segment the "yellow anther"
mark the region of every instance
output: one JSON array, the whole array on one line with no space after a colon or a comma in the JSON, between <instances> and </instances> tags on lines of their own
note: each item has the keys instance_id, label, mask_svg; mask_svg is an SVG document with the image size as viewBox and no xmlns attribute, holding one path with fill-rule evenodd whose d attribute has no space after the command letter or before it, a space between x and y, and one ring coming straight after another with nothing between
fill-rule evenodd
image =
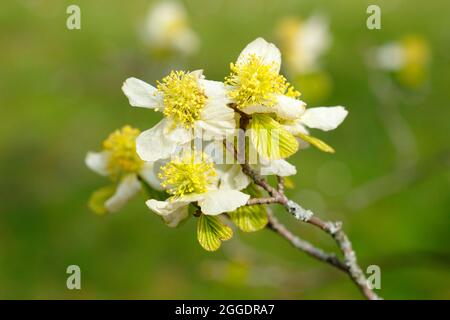
<instances>
[{"instance_id":1,"label":"yellow anther","mask_svg":"<svg viewBox=\"0 0 450 320\"><path fill-rule=\"evenodd\" d=\"M229 97L235 100L240 108L258 104L268 106L273 106L276 102L276 94L287 94L292 97L296 97L301 96L299 92L292 88L285 78L274 70L273 64L263 64L260 58L255 55L250 55L247 62L243 64L230 64L231 74L225 79L225 83L235 88L229 91Z\"/></svg>"},{"instance_id":2,"label":"yellow anther","mask_svg":"<svg viewBox=\"0 0 450 320\"><path fill-rule=\"evenodd\" d=\"M159 177L163 181L161 184L166 190L170 194L175 198L190 194L200 194L208 191L208 186L215 182L216 172L214 168L214 164L208 160L206 155L203 153L188 152L182 157L178 157L169 162L165 166L161 167Z\"/></svg>"},{"instance_id":3,"label":"yellow anther","mask_svg":"<svg viewBox=\"0 0 450 320\"><path fill-rule=\"evenodd\" d=\"M158 82L157 89L163 93L164 115L171 118L188 129L193 127L195 121L199 120L201 111L205 105L207 100L204 90L200 87L196 75L182 71L172 71L169 75L163 78L161 82Z\"/></svg>"}]
</instances>

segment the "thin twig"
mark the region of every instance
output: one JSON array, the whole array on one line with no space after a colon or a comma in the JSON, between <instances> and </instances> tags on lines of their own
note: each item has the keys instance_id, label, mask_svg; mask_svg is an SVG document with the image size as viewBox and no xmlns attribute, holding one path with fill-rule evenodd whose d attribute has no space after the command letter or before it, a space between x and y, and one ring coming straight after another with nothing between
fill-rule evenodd
<instances>
[{"instance_id":1,"label":"thin twig","mask_svg":"<svg viewBox=\"0 0 450 320\"><path fill-rule=\"evenodd\" d=\"M278 203L278 199L273 197L268 197L266 198L252 198L247 201L247 205L254 205L269 204Z\"/></svg>"},{"instance_id":2,"label":"thin twig","mask_svg":"<svg viewBox=\"0 0 450 320\"><path fill-rule=\"evenodd\" d=\"M278 191L269 184L262 176L257 173L246 163L245 164L241 164L242 168L242 171L253 180L256 184L260 186L269 193L272 197L277 198L278 202L279 201L278 197L282 196L281 195Z\"/></svg>"},{"instance_id":3,"label":"thin twig","mask_svg":"<svg viewBox=\"0 0 450 320\"><path fill-rule=\"evenodd\" d=\"M284 193L285 182L284 177L280 176L277 175L277 188L278 192L283 193Z\"/></svg>"},{"instance_id":4,"label":"thin twig","mask_svg":"<svg viewBox=\"0 0 450 320\"><path fill-rule=\"evenodd\" d=\"M297 219L303 221L319 228L329 234L335 240L344 256L345 270L353 281L365 296L367 298L371 300L381 299L369 286L364 274L357 262L356 255L348 238L342 229L342 222L326 222L315 216L313 214L310 210L303 209L300 205L289 199L281 192L269 185L266 180L252 169L245 162L242 166L243 172L249 176L254 182L266 190L273 198L277 199L277 203L281 204Z\"/></svg>"},{"instance_id":5,"label":"thin twig","mask_svg":"<svg viewBox=\"0 0 450 320\"><path fill-rule=\"evenodd\" d=\"M331 235L338 245L344 256L344 260L347 267L347 271L351 279L355 282L366 297L371 300L379 300L380 298L369 286L363 271L357 262L356 254L348 237L342 229L342 222L325 222L317 217L313 216L308 222L311 224L316 226Z\"/></svg>"},{"instance_id":6,"label":"thin twig","mask_svg":"<svg viewBox=\"0 0 450 320\"><path fill-rule=\"evenodd\" d=\"M347 271L347 267L335 254L331 253L326 253L321 249L316 247L310 243L296 236L283 225L279 222L273 214L269 212L268 215L269 222L268 223L267 228L279 234L288 241L296 248L321 261L328 263L333 266L345 272Z\"/></svg>"}]
</instances>

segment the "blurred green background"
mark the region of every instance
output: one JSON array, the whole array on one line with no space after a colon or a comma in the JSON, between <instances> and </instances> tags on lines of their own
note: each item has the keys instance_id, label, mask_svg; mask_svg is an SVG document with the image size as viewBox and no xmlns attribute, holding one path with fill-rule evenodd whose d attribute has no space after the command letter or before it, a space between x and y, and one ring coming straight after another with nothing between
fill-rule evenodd
<instances>
[{"instance_id":1,"label":"blurred green background","mask_svg":"<svg viewBox=\"0 0 450 320\"><path fill-rule=\"evenodd\" d=\"M216 253L207 253L197 244L194 218L177 229L168 228L144 206L144 197L135 199L117 214L98 216L89 211L86 204L91 192L108 181L85 168L84 159L87 150L99 150L101 141L114 129L128 124L144 129L151 127L160 117L147 110L132 109L119 87L127 77L134 76L152 83L176 65L191 70L203 68L207 78L221 80L228 72L228 67L246 44L258 36L275 41L274 29L279 19L287 15L304 18L317 11L330 17L333 43L323 62L333 84L332 93L323 101L306 100L309 105L345 105L351 113L343 125L331 134L314 132L337 149L335 156L310 148L298 153L292 160L298 168L294 189L288 190L289 196L315 211L322 218L343 221L364 268L371 264L380 265L382 275L380 295L389 299L450 299L449 213L450 209L449 131L450 31L448 23L449 3L441 1L394 1L256 0L184 1L194 29L202 39L199 52L188 59L155 61L137 35L138 27L150 5L150 1L67 1L21 0L2 5L0 12L0 100L1 110L0 141L1 195L0 218L0 298L116 299L120 298L181 299L255 298L282 299L360 299L361 295L345 274L295 251L288 243L268 230L246 235L240 231ZM413 132L418 152L417 165L403 169L396 159L396 152L377 109L378 101L369 86L370 71L364 61L369 48L409 33L419 33L430 43L432 58L429 83L417 92L403 94L407 97L395 107ZM337 250L333 242L312 227L302 225L274 206L279 218L297 234L329 250ZM66 267L72 264L80 265L82 274L82 291L66 289ZM366 29L366 9L369 4L379 4L382 10L382 30ZM71 4L80 5L82 30L66 29L66 7ZM387 175L388 179L355 205L353 196L361 185Z\"/></svg>"}]
</instances>

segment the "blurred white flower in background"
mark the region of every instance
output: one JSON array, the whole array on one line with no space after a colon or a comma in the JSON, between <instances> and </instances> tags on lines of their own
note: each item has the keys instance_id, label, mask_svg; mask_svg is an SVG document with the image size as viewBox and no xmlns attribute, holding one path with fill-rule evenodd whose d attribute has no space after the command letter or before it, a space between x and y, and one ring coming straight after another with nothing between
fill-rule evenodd
<instances>
[{"instance_id":1,"label":"blurred white flower in background","mask_svg":"<svg viewBox=\"0 0 450 320\"><path fill-rule=\"evenodd\" d=\"M429 45L425 38L417 35L408 35L399 40L387 43L372 50L370 64L377 69L394 73L401 84L410 87L416 87L422 84L427 80L428 68L431 57Z\"/></svg>"},{"instance_id":2,"label":"blurred white flower in background","mask_svg":"<svg viewBox=\"0 0 450 320\"><path fill-rule=\"evenodd\" d=\"M394 42L390 42L375 49L374 52L374 57L375 67L383 70L390 71L398 71L404 64L404 51L402 47L399 43Z\"/></svg>"},{"instance_id":3,"label":"blurred white flower in background","mask_svg":"<svg viewBox=\"0 0 450 320\"><path fill-rule=\"evenodd\" d=\"M200 42L197 34L190 28L188 15L185 8L180 2L174 1L160 1L151 7L146 18L141 31L144 42L156 52L169 53L179 53L187 55L193 54L197 51Z\"/></svg>"},{"instance_id":4,"label":"blurred white flower in background","mask_svg":"<svg viewBox=\"0 0 450 320\"><path fill-rule=\"evenodd\" d=\"M330 46L332 39L329 29L329 21L324 15L314 15L303 21L297 18L293 17L286 18L281 21L277 29L278 38L280 39L280 44L285 54L287 66L290 72L296 75L317 72L320 68L320 59Z\"/></svg>"},{"instance_id":5,"label":"blurred white flower in background","mask_svg":"<svg viewBox=\"0 0 450 320\"><path fill-rule=\"evenodd\" d=\"M324 55L330 47L332 40L332 36L329 29L329 20L325 15L319 14L315 14L304 20L296 17L286 17L281 20L276 28L276 35L280 46L284 54L284 59L287 71L290 79L295 86L299 88L306 99L315 103L318 103L325 99L330 93L332 88L332 80L322 65L322 59Z\"/></svg>"}]
</instances>

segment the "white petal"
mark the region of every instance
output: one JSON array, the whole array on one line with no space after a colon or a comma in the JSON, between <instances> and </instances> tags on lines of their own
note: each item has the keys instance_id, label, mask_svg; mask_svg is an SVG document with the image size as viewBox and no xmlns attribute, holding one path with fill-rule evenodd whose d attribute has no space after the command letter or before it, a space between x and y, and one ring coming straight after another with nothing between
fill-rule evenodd
<instances>
[{"instance_id":1,"label":"white petal","mask_svg":"<svg viewBox=\"0 0 450 320\"><path fill-rule=\"evenodd\" d=\"M207 103L201 112L200 119L196 122L196 126L203 131L203 139L210 140L214 138L219 138L224 136L236 127L234 110L226 106L231 100L227 97L227 93L224 84L220 82L207 80L199 80L199 82L204 89L207 97Z\"/></svg>"},{"instance_id":2,"label":"white petal","mask_svg":"<svg viewBox=\"0 0 450 320\"><path fill-rule=\"evenodd\" d=\"M250 183L250 179L242 170L241 166L237 164L231 165L216 165L216 169L219 173L220 183L220 189L228 189L241 190L247 187Z\"/></svg>"},{"instance_id":3,"label":"white petal","mask_svg":"<svg viewBox=\"0 0 450 320\"><path fill-rule=\"evenodd\" d=\"M122 89L125 94L128 98L131 106L149 108L163 108L162 96L156 88L145 82L136 78L131 77L127 79L123 84Z\"/></svg>"},{"instance_id":4,"label":"white petal","mask_svg":"<svg viewBox=\"0 0 450 320\"><path fill-rule=\"evenodd\" d=\"M245 113L247 114L260 113L273 113L274 111L274 107L271 107L263 105L249 105L251 106L247 106L241 110Z\"/></svg>"},{"instance_id":5,"label":"white petal","mask_svg":"<svg viewBox=\"0 0 450 320\"><path fill-rule=\"evenodd\" d=\"M195 124L197 128L202 130L203 138L207 140L212 140L210 139L225 137L226 135L233 134L236 124L235 115L233 110L224 104L216 104L208 103L204 108L201 113L201 120L197 120Z\"/></svg>"},{"instance_id":6,"label":"white petal","mask_svg":"<svg viewBox=\"0 0 450 320\"><path fill-rule=\"evenodd\" d=\"M280 118L287 119L298 119L305 111L305 107L306 105L303 101L283 95L276 96L277 102L274 106L258 105L252 105L245 107L242 111L247 114L260 113L276 113Z\"/></svg>"},{"instance_id":7,"label":"white petal","mask_svg":"<svg viewBox=\"0 0 450 320\"><path fill-rule=\"evenodd\" d=\"M197 121L196 124L197 130L201 129L203 139L210 140L222 138L234 132L235 124L235 119L231 120L209 120L205 121L201 120Z\"/></svg>"},{"instance_id":8,"label":"white petal","mask_svg":"<svg viewBox=\"0 0 450 320\"><path fill-rule=\"evenodd\" d=\"M203 213L209 215L217 215L226 212L234 211L236 209L246 204L250 196L239 191L235 190L215 190L209 192L204 195L204 199L199 201L198 203Z\"/></svg>"},{"instance_id":9,"label":"white petal","mask_svg":"<svg viewBox=\"0 0 450 320\"><path fill-rule=\"evenodd\" d=\"M204 107L201 112L200 119L204 121L213 121L211 120L220 121L234 121L235 117L234 110L226 106L226 102L223 100L220 101L216 100L212 100L207 103ZM234 125L231 127L234 128Z\"/></svg>"},{"instance_id":10,"label":"white petal","mask_svg":"<svg viewBox=\"0 0 450 320\"><path fill-rule=\"evenodd\" d=\"M193 138L193 134L192 130L188 130L186 129L182 126L177 126L176 122L173 120L167 119L163 119L166 121L166 125L165 136L166 137L168 141L174 142L178 145L181 145L186 143L192 140Z\"/></svg>"},{"instance_id":11,"label":"white petal","mask_svg":"<svg viewBox=\"0 0 450 320\"><path fill-rule=\"evenodd\" d=\"M273 64L274 71L278 73L280 69L281 63L281 54L279 49L273 44L268 42L262 38L258 38L246 46L239 56L237 60L237 64L245 64L248 60L251 55L255 55L261 58L263 64L268 65Z\"/></svg>"},{"instance_id":12,"label":"white petal","mask_svg":"<svg viewBox=\"0 0 450 320\"><path fill-rule=\"evenodd\" d=\"M212 139L214 140L203 142L205 141L202 141L203 145L202 144L202 148L198 148L197 150L202 150L209 158L212 161L220 167L220 164L224 163L225 149L224 144L222 139Z\"/></svg>"},{"instance_id":13,"label":"white petal","mask_svg":"<svg viewBox=\"0 0 450 320\"><path fill-rule=\"evenodd\" d=\"M301 134L309 135L309 131L302 123L300 119L299 121L291 122L282 125L282 127L295 136L297 136ZM298 143L299 141L299 147L302 149L307 148L310 144L305 141L298 138L297 139Z\"/></svg>"},{"instance_id":14,"label":"white petal","mask_svg":"<svg viewBox=\"0 0 450 320\"><path fill-rule=\"evenodd\" d=\"M203 74L203 69L199 69L195 70L189 73L195 76L199 81L205 78L205 76Z\"/></svg>"},{"instance_id":15,"label":"white petal","mask_svg":"<svg viewBox=\"0 0 450 320\"><path fill-rule=\"evenodd\" d=\"M176 227L179 223L181 221L188 217L188 206L189 202L179 201L158 201L153 199L149 199L151 200L146 201L146 205L154 212L162 217L166 224L171 227Z\"/></svg>"},{"instance_id":16,"label":"white petal","mask_svg":"<svg viewBox=\"0 0 450 320\"><path fill-rule=\"evenodd\" d=\"M163 119L152 128L141 133L136 140L136 151L140 158L146 161L152 162L169 157L174 154L174 153L180 145L187 142L192 139L190 132L181 127L172 128L172 124L169 120Z\"/></svg>"},{"instance_id":17,"label":"white petal","mask_svg":"<svg viewBox=\"0 0 450 320\"><path fill-rule=\"evenodd\" d=\"M269 175L288 176L295 175L297 172L296 167L286 161L281 159L282 160L274 160L268 161L268 163L260 166L260 174L263 175Z\"/></svg>"},{"instance_id":18,"label":"white petal","mask_svg":"<svg viewBox=\"0 0 450 320\"><path fill-rule=\"evenodd\" d=\"M309 132L301 122L302 121L296 121L294 122L286 123L282 125L282 127L295 136L299 135L300 134L304 134L309 135Z\"/></svg>"},{"instance_id":19,"label":"white petal","mask_svg":"<svg viewBox=\"0 0 450 320\"><path fill-rule=\"evenodd\" d=\"M209 80L201 79L200 78L199 83L201 86L205 91L205 93L208 98L208 100L213 99L218 100L216 99L224 100L226 104L230 102L230 100L228 97L227 91L224 84L222 82Z\"/></svg>"},{"instance_id":20,"label":"white petal","mask_svg":"<svg viewBox=\"0 0 450 320\"><path fill-rule=\"evenodd\" d=\"M88 152L88 153L85 159L85 162L88 167L95 172L101 175L106 176L109 174L108 169L108 165L110 154L107 150L102 152Z\"/></svg>"},{"instance_id":21,"label":"white petal","mask_svg":"<svg viewBox=\"0 0 450 320\"><path fill-rule=\"evenodd\" d=\"M120 182L114 195L105 202L105 208L110 212L115 212L121 209L132 197L138 193L141 188L141 184L135 174L129 174L123 178Z\"/></svg>"},{"instance_id":22,"label":"white petal","mask_svg":"<svg viewBox=\"0 0 450 320\"><path fill-rule=\"evenodd\" d=\"M144 166L143 167L139 173L140 177L152 187L153 189L162 191L163 189L160 184L161 182L158 177L157 172L159 171L159 167L158 162L145 162Z\"/></svg>"},{"instance_id":23,"label":"white petal","mask_svg":"<svg viewBox=\"0 0 450 320\"><path fill-rule=\"evenodd\" d=\"M323 107L311 108L307 109L301 119L302 123L311 128L317 128L326 131L332 130L339 126L346 117L348 113L344 107L340 106L334 107Z\"/></svg>"},{"instance_id":24,"label":"white petal","mask_svg":"<svg viewBox=\"0 0 450 320\"><path fill-rule=\"evenodd\" d=\"M280 117L284 119L296 119L300 117L305 111L306 103L298 99L297 99L283 95L279 95L277 98L277 103L274 107L276 108L276 114Z\"/></svg>"}]
</instances>

